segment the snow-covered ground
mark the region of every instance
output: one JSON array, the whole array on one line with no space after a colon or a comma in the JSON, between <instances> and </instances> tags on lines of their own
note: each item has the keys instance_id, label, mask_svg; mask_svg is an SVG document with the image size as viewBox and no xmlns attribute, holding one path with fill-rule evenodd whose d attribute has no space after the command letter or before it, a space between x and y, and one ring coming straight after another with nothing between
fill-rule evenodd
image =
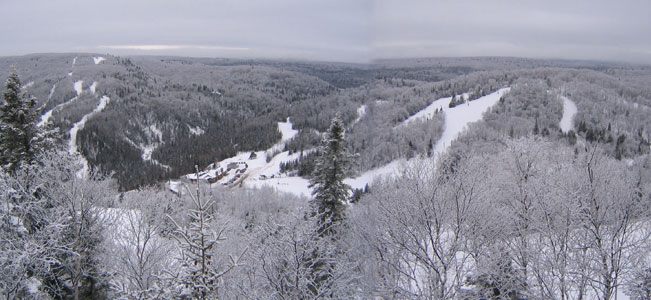
<instances>
[{"instance_id":1,"label":"snow-covered ground","mask_svg":"<svg viewBox=\"0 0 651 300\"><path fill-rule=\"evenodd\" d=\"M72 63L73 67L76 63L76 61L78 57L74 57Z\"/></svg>"},{"instance_id":2,"label":"snow-covered ground","mask_svg":"<svg viewBox=\"0 0 651 300\"><path fill-rule=\"evenodd\" d=\"M563 102L563 113L561 121L559 122L559 126L562 132L566 133L573 129L574 127L573 121L574 117L578 111L577 107L574 102L565 96L559 96Z\"/></svg>"},{"instance_id":3,"label":"snow-covered ground","mask_svg":"<svg viewBox=\"0 0 651 300\"><path fill-rule=\"evenodd\" d=\"M50 91L48 95L47 100L50 100L52 97L54 93L56 88L56 84L54 84Z\"/></svg>"},{"instance_id":4,"label":"snow-covered ground","mask_svg":"<svg viewBox=\"0 0 651 300\"><path fill-rule=\"evenodd\" d=\"M83 129L88 119L94 115L100 112L107 106L110 101L110 98L106 96L102 96L98 105L94 110L87 114L83 116L81 120L73 125L69 132L70 138L68 150L71 155L79 155L81 161L83 165L82 169L77 172L77 177L82 178L86 177L88 173L88 163L83 156L78 152L77 143L77 134L79 130Z\"/></svg>"},{"instance_id":5,"label":"snow-covered ground","mask_svg":"<svg viewBox=\"0 0 651 300\"><path fill-rule=\"evenodd\" d=\"M43 114L37 124L38 127L41 127L47 123L51 117L54 111L77 100L79 96L75 96L66 102L59 104L52 109Z\"/></svg>"},{"instance_id":6,"label":"snow-covered ground","mask_svg":"<svg viewBox=\"0 0 651 300\"><path fill-rule=\"evenodd\" d=\"M400 125L405 125L417 120L428 119L432 118L437 111L449 109L449 104L453 97L445 97L434 101L424 109L411 116ZM464 99L468 99L469 95L467 92L461 95Z\"/></svg>"},{"instance_id":7,"label":"snow-covered ground","mask_svg":"<svg viewBox=\"0 0 651 300\"><path fill-rule=\"evenodd\" d=\"M497 103L502 96L511 90L507 87L485 96L472 101L449 108L449 104L452 98L448 97L439 99L433 102L428 106L403 122L402 125L407 124L416 120L431 118L437 110L442 111L445 115L445 119L444 130L441 137L434 146L433 155L437 156L443 154L451 144L466 128L468 124L481 120L485 112ZM366 172L355 178L349 178L344 181L354 188L364 188L364 186L382 177L399 175L409 163L419 163L414 161L420 158L415 158L409 161L402 159L393 161L386 165ZM468 98L468 94L463 94L464 98Z\"/></svg>"},{"instance_id":8,"label":"snow-covered ground","mask_svg":"<svg viewBox=\"0 0 651 300\"><path fill-rule=\"evenodd\" d=\"M357 123L365 116L367 108L367 105L361 105L357 110L357 118L354 120L353 125Z\"/></svg>"},{"instance_id":9,"label":"snow-covered ground","mask_svg":"<svg viewBox=\"0 0 651 300\"><path fill-rule=\"evenodd\" d=\"M96 93L97 83L98 85L97 81L94 81L90 87L89 88L92 94L95 94Z\"/></svg>"},{"instance_id":10,"label":"snow-covered ground","mask_svg":"<svg viewBox=\"0 0 651 300\"><path fill-rule=\"evenodd\" d=\"M479 121L483 118L483 114L490 108L499 102L499 99L504 95L510 91L510 87L507 87L480 98L452 108L446 106L442 107L445 114L445 128L441 137L434 146L434 155L439 155L445 152L451 144L466 128L468 124Z\"/></svg>"},{"instance_id":11,"label":"snow-covered ground","mask_svg":"<svg viewBox=\"0 0 651 300\"><path fill-rule=\"evenodd\" d=\"M59 104L50 110L41 115L39 122L37 124L38 127L41 127L47 123L51 117L54 111L77 100L81 94L83 90L83 81L79 80L73 84L73 88L76 92L78 96L74 97L67 101ZM48 102L50 100L56 88L56 83L52 88L47 99ZM47 102L42 106L44 107Z\"/></svg>"},{"instance_id":12,"label":"snow-covered ground","mask_svg":"<svg viewBox=\"0 0 651 300\"><path fill-rule=\"evenodd\" d=\"M280 191L289 192L295 194L303 194L306 196L310 195L308 188L308 181L299 177L288 177L284 174L280 174L280 164L298 159L301 153L294 153L290 155L288 151L282 151L285 143L295 137L299 130L292 129L292 124L289 118L284 122L278 122L278 128L281 133L281 140L267 150L259 151L246 151L240 152L235 156L221 161L212 165L198 174L200 179L208 180L209 179L216 180L213 186L232 186L257 187L267 186L276 188ZM170 189L178 189L179 181L169 181ZM196 174L186 174L185 178L193 180L197 177ZM311 149L302 152L305 155L315 150ZM269 155L269 162L266 161Z\"/></svg>"},{"instance_id":13,"label":"snow-covered ground","mask_svg":"<svg viewBox=\"0 0 651 300\"><path fill-rule=\"evenodd\" d=\"M193 127L189 125L187 125L189 130L192 135L201 135L205 133L205 131L200 127L199 126Z\"/></svg>"},{"instance_id":14,"label":"snow-covered ground","mask_svg":"<svg viewBox=\"0 0 651 300\"><path fill-rule=\"evenodd\" d=\"M73 85L73 87L77 94L77 96L80 96L82 94L83 90L83 80L78 80L80 81L76 81Z\"/></svg>"},{"instance_id":15,"label":"snow-covered ground","mask_svg":"<svg viewBox=\"0 0 651 300\"><path fill-rule=\"evenodd\" d=\"M153 152L163 143L163 138L162 131L158 128L156 124L152 124L146 128L149 132L150 140L154 140L156 141L151 141L147 144L141 143L136 143L127 137L123 138L134 147L140 149L141 153L141 158L145 161L149 161L157 165L166 169L172 168L170 166L165 164L161 163L152 157Z\"/></svg>"},{"instance_id":16,"label":"snow-covered ground","mask_svg":"<svg viewBox=\"0 0 651 300\"><path fill-rule=\"evenodd\" d=\"M100 56L98 57L93 57L94 62L96 65L101 63L101 62L105 60L105 58Z\"/></svg>"},{"instance_id":17,"label":"snow-covered ground","mask_svg":"<svg viewBox=\"0 0 651 300\"><path fill-rule=\"evenodd\" d=\"M244 162L248 165L239 175L230 172L214 184L233 182L245 187L256 188L265 186L273 188L279 191L310 197L311 193L308 180L295 176L289 177L285 174L280 174L280 164L284 162L295 161L301 153L277 152L282 150L285 142L294 137L299 132L293 129L289 118L286 122L279 122L278 127L282 134L281 141L266 151L253 152L255 158L251 158L251 152L240 152L235 156L224 160L214 165L208 170L202 172L199 177L211 178L223 173L229 163ZM443 154L451 144L466 128L468 124L481 120L485 112L497 103L502 96L511 90L507 87L473 101L449 108L450 97L439 99L418 113L406 120L404 124L423 118L429 118L437 110L441 110L445 115L445 129L441 137L434 147L435 155ZM419 163L417 158L408 161L404 159L396 160L386 165L366 172L355 178L349 178L344 181L354 188L361 188L379 178L399 174L410 164ZM267 154L278 153L272 158L267 163ZM196 178L195 174L188 174L185 178L192 179ZM170 182L170 187L178 185L178 182ZM358 116L363 114L361 107L358 111ZM306 154L315 149L311 149L303 152ZM233 176L237 176L236 181L232 180Z\"/></svg>"},{"instance_id":18,"label":"snow-covered ground","mask_svg":"<svg viewBox=\"0 0 651 300\"><path fill-rule=\"evenodd\" d=\"M34 81L31 81L25 84L20 88L25 89L26 89L34 85Z\"/></svg>"}]
</instances>

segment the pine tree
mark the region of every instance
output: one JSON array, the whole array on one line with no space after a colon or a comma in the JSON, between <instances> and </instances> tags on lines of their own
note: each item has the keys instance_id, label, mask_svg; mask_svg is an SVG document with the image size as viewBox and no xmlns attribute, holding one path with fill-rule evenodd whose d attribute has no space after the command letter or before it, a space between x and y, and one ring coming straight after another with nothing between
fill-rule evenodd
<instances>
[{"instance_id":1,"label":"pine tree","mask_svg":"<svg viewBox=\"0 0 651 300\"><path fill-rule=\"evenodd\" d=\"M213 218L210 212L214 203L211 199L204 200L200 195L199 182L197 181L196 195L188 190L190 196L194 207L189 210L188 216L190 220L188 226L181 226L168 216L176 227L175 238L177 240L182 251L182 268L179 280L182 285L182 289L181 294L182 298L201 299L212 299L216 297L218 280L235 266L237 262L232 259L230 265L220 272L214 264L215 259L213 258L214 248L219 242L226 239L223 237L225 226L221 226L221 230L215 231ZM195 166L197 174L198 176L198 167Z\"/></svg>"},{"instance_id":2,"label":"pine tree","mask_svg":"<svg viewBox=\"0 0 651 300\"><path fill-rule=\"evenodd\" d=\"M310 187L314 187L313 194L314 198L313 203L314 212L320 217L319 228L319 235L330 235L335 232L333 226L338 224L344 219L346 202L348 198L351 187L343 182L348 173L351 165L351 156L347 151L345 143L345 129L339 113L333 119L329 128L323 140L319 151L320 155L317 159L312 179L310 181Z\"/></svg>"},{"instance_id":3,"label":"pine tree","mask_svg":"<svg viewBox=\"0 0 651 300\"><path fill-rule=\"evenodd\" d=\"M21 90L21 85L19 77L14 68L11 74L6 81L6 89L4 93L4 102L0 110L0 166L12 174L19 168L21 164L29 164L33 162L36 157L45 147L45 142L48 140L45 134L36 125L36 120L35 99L31 97L27 97Z\"/></svg>"}]
</instances>

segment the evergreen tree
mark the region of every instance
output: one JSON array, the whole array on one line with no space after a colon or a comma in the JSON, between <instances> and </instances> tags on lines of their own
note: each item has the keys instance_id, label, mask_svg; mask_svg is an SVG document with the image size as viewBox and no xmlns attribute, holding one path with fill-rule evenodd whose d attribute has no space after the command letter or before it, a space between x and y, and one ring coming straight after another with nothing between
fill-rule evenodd
<instances>
[{"instance_id":1,"label":"evergreen tree","mask_svg":"<svg viewBox=\"0 0 651 300\"><path fill-rule=\"evenodd\" d=\"M39 152L45 149L46 136L36 125L35 99L31 97L27 97L21 90L21 85L19 77L14 67L6 82L6 89L4 93L4 102L0 109L0 167L13 174L19 168L21 164L28 164L32 163Z\"/></svg>"},{"instance_id":2,"label":"evergreen tree","mask_svg":"<svg viewBox=\"0 0 651 300\"><path fill-rule=\"evenodd\" d=\"M214 202L210 199L205 200L200 195L199 182L197 182L196 195L188 191L194 207L188 211L189 222L188 226L181 226L169 216L168 217L176 226L175 237L182 251L180 275L177 282L181 284L181 298L198 299L214 299L217 294L217 284L221 277L234 268L236 263L233 259L230 265L220 272L214 264L213 255L217 244L226 239L223 235L226 227L222 226L220 230L214 230L215 224L211 212ZM198 166L194 167L198 176Z\"/></svg>"},{"instance_id":3,"label":"evergreen tree","mask_svg":"<svg viewBox=\"0 0 651 300\"><path fill-rule=\"evenodd\" d=\"M315 213L319 215L320 220L319 225L319 235L329 235L333 233L333 226L339 223L343 220L345 212L345 206L351 187L343 182L349 171L351 163L351 156L347 151L345 143L345 129L339 113L332 120L331 124L323 140L319 151L320 155L317 159L310 185L314 188L313 193L314 198L313 203Z\"/></svg>"}]
</instances>

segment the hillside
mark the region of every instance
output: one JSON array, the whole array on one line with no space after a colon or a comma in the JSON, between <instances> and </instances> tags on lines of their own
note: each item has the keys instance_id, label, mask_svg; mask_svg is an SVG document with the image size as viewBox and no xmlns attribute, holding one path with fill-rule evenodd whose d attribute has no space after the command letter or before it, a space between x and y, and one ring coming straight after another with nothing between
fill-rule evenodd
<instances>
[{"instance_id":1,"label":"hillside","mask_svg":"<svg viewBox=\"0 0 651 300\"><path fill-rule=\"evenodd\" d=\"M576 134L583 140L601 143L615 158L633 160L649 151L649 141L651 90L639 79L651 73L649 67L575 61L552 61L502 58L430 59L381 61L371 65L278 61L164 57L123 57L81 53L77 54L42 54L0 58L0 69L7 70L14 64L25 83L25 91L36 98L42 114L41 123L50 122L59 129L72 152L80 152L88 163L89 169L114 176L123 191L179 178L194 171L195 164L202 168L241 153L263 151L280 142L282 136L276 124L289 118L298 135L272 154L285 153L283 172L298 171L294 175L309 177L311 155L295 156L319 145L319 135L337 111L349 126L348 138L351 151L360 155L353 178L397 161L440 152L441 145L449 146L453 139L437 145L442 136L446 136L446 117L426 110L439 99L464 94L475 99L509 85L512 90L484 115L480 141L487 150L492 140L502 135L516 137L535 132L560 143L574 144ZM559 122L563 116L563 99L571 99L577 108L572 133ZM471 131L451 149L457 149L477 135ZM428 118L415 119L426 111ZM111 99L100 109L104 97ZM363 116L357 111L364 107Z\"/></svg>"}]
</instances>

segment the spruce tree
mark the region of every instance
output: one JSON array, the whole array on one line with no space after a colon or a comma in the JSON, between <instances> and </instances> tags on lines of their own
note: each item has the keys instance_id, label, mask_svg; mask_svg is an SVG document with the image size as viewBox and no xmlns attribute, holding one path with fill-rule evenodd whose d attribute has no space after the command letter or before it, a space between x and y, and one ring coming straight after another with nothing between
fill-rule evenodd
<instances>
[{"instance_id":1,"label":"spruce tree","mask_svg":"<svg viewBox=\"0 0 651 300\"><path fill-rule=\"evenodd\" d=\"M36 111L34 110L35 102L34 98L26 96L21 90L21 83L14 67L6 82L6 89L4 93L4 102L0 109L0 166L7 171L12 174L19 168L21 164L31 164L42 147L40 147L43 136L36 124Z\"/></svg>"},{"instance_id":2,"label":"spruce tree","mask_svg":"<svg viewBox=\"0 0 651 300\"><path fill-rule=\"evenodd\" d=\"M323 140L319 151L320 155L317 159L310 183L310 187L314 188L312 193L314 197L313 202L313 207L314 211L319 217L319 235L330 235L335 231L333 227L341 222L345 216L345 207L351 187L344 183L344 178L348 175L351 164L351 156L346 149L345 140L345 131L343 123L338 113L333 119L329 128Z\"/></svg>"}]
</instances>

